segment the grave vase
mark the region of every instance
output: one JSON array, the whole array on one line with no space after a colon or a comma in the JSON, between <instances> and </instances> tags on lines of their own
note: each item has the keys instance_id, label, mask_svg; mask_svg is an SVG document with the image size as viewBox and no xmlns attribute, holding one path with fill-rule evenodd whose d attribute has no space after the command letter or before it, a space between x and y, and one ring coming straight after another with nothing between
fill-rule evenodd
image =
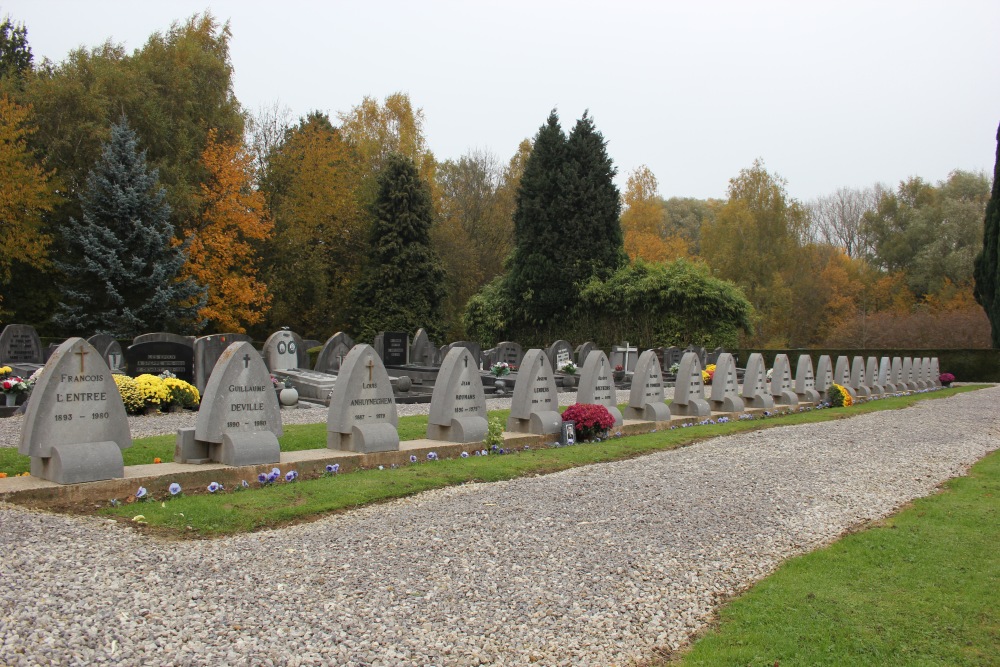
<instances>
[{"instance_id":1,"label":"grave vase","mask_svg":"<svg viewBox=\"0 0 1000 667\"><path fill-rule=\"evenodd\" d=\"M279 401L282 406L290 407L296 405L298 401L298 391L293 387L286 387L279 392Z\"/></svg>"},{"instance_id":2,"label":"grave vase","mask_svg":"<svg viewBox=\"0 0 1000 667\"><path fill-rule=\"evenodd\" d=\"M4 392L5 399L5 403L7 407L12 407L16 406L17 394L12 392Z\"/></svg>"}]
</instances>

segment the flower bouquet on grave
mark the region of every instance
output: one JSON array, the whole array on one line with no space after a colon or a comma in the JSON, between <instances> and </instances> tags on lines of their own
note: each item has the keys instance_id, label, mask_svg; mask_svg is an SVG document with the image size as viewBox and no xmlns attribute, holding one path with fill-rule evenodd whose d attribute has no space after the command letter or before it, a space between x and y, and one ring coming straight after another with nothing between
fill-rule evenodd
<instances>
[{"instance_id":1,"label":"flower bouquet on grave","mask_svg":"<svg viewBox=\"0 0 1000 667\"><path fill-rule=\"evenodd\" d=\"M614 369L613 378L615 382L621 382L625 377L625 373L624 368L622 364L617 364Z\"/></svg>"},{"instance_id":2,"label":"flower bouquet on grave","mask_svg":"<svg viewBox=\"0 0 1000 667\"><path fill-rule=\"evenodd\" d=\"M853 405L853 399L848 391L841 385L835 383L830 386L827 392L829 403L831 407L848 407Z\"/></svg>"},{"instance_id":3,"label":"flower bouquet on grave","mask_svg":"<svg viewBox=\"0 0 1000 667\"><path fill-rule=\"evenodd\" d=\"M680 363L679 362L675 362L669 367L668 372L673 375L676 375L678 372L680 367Z\"/></svg>"},{"instance_id":4,"label":"flower bouquet on grave","mask_svg":"<svg viewBox=\"0 0 1000 667\"><path fill-rule=\"evenodd\" d=\"M509 375L511 371L511 367L508 363L504 362L497 362L492 365L490 371L492 375L498 378L503 377Z\"/></svg>"},{"instance_id":5,"label":"flower bouquet on grave","mask_svg":"<svg viewBox=\"0 0 1000 667\"><path fill-rule=\"evenodd\" d=\"M0 388L4 394L18 395L27 392L31 387L27 380L19 376L10 375L2 380L0 383Z\"/></svg>"},{"instance_id":6,"label":"flower bouquet on grave","mask_svg":"<svg viewBox=\"0 0 1000 667\"><path fill-rule=\"evenodd\" d=\"M149 374L142 374L135 378L136 386L142 398L146 413L150 414L159 410L161 406L165 406L169 404L170 398L170 391L162 378Z\"/></svg>"},{"instance_id":7,"label":"flower bouquet on grave","mask_svg":"<svg viewBox=\"0 0 1000 667\"><path fill-rule=\"evenodd\" d=\"M592 440L597 438L606 437L608 430L614 425L615 421L605 406L596 404L583 404L577 403L568 407L562 414L563 421L575 421L575 428L579 441Z\"/></svg>"},{"instance_id":8,"label":"flower bouquet on grave","mask_svg":"<svg viewBox=\"0 0 1000 667\"><path fill-rule=\"evenodd\" d=\"M174 377L163 378L163 383L167 388L169 395L167 403L171 411L179 411L185 409L193 409L198 407L200 403L200 394L197 388L189 383Z\"/></svg>"},{"instance_id":9,"label":"flower bouquet on grave","mask_svg":"<svg viewBox=\"0 0 1000 667\"><path fill-rule=\"evenodd\" d=\"M577 372L577 367L575 363L571 361L568 361L560 367L560 371L571 376Z\"/></svg>"},{"instance_id":10,"label":"flower bouquet on grave","mask_svg":"<svg viewBox=\"0 0 1000 667\"><path fill-rule=\"evenodd\" d=\"M943 387L948 387L956 380L955 376L951 373L940 373L939 380Z\"/></svg>"}]
</instances>

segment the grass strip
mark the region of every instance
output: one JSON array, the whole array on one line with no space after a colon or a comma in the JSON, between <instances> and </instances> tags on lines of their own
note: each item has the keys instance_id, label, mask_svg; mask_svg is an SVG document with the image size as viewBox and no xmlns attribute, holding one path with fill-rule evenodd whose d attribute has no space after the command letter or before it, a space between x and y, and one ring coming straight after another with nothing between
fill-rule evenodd
<instances>
[{"instance_id":1,"label":"grass strip","mask_svg":"<svg viewBox=\"0 0 1000 667\"><path fill-rule=\"evenodd\" d=\"M263 486L250 479L251 489L208 494L202 489L187 489L181 496L101 509L102 513L127 519L142 513L147 525L161 532L194 536L214 536L246 532L314 519L325 514L456 484L506 480L528 475L545 474L588 464L627 459L648 453L682 446L701 439L776 426L827 421L883 409L899 409L924 399L945 397L981 387L968 386L929 393L882 399L846 408L815 410L770 418L673 429L570 447L521 451L506 455L424 462L383 470L368 470Z\"/></svg>"},{"instance_id":2,"label":"grass strip","mask_svg":"<svg viewBox=\"0 0 1000 667\"><path fill-rule=\"evenodd\" d=\"M865 531L848 535L830 546L793 559L720 610L720 626L697 641L686 655L662 665L696 666L853 665L915 665L980 666L1000 664L1000 605L997 598L1000 582L1000 452L994 452L973 466L967 476L947 481L939 494L915 500L907 509Z\"/></svg>"}]
</instances>

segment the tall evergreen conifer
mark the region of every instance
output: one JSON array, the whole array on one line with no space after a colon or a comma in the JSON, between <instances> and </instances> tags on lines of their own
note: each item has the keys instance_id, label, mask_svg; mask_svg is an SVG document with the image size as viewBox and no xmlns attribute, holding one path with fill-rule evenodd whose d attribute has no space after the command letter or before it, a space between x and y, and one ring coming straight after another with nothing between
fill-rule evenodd
<instances>
[{"instance_id":1,"label":"tall evergreen conifer","mask_svg":"<svg viewBox=\"0 0 1000 667\"><path fill-rule=\"evenodd\" d=\"M112 126L110 141L104 145L101 157L89 174L82 198L82 221L71 218L61 231L71 260L56 264L67 278L55 323L66 331L86 335L97 332L125 338L147 331L192 332L200 327L195 321L197 311L203 304L204 289L190 279L179 281L178 275L185 261L184 247L175 244L165 190L157 184L157 171L148 169L144 152L138 151L138 138L124 120Z\"/></svg>"},{"instance_id":2,"label":"tall evergreen conifer","mask_svg":"<svg viewBox=\"0 0 1000 667\"><path fill-rule=\"evenodd\" d=\"M1000 127L998 127L997 138L997 150L991 196L987 204L984 222L984 235L983 248L974 261L974 277L975 281L974 294L977 302L982 305L991 323L993 348L1000 348Z\"/></svg>"},{"instance_id":3,"label":"tall evergreen conifer","mask_svg":"<svg viewBox=\"0 0 1000 667\"><path fill-rule=\"evenodd\" d=\"M370 340L380 331L413 331L423 326L433 338L442 328L441 307L444 297L445 272L442 263L430 245L430 230L433 220L433 207L430 187L421 177L412 159L399 154L392 154L386 161L377 179L378 191L372 210L374 221L371 231L369 261L354 292L355 311L354 332L360 340Z\"/></svg>"}]
</instances>

